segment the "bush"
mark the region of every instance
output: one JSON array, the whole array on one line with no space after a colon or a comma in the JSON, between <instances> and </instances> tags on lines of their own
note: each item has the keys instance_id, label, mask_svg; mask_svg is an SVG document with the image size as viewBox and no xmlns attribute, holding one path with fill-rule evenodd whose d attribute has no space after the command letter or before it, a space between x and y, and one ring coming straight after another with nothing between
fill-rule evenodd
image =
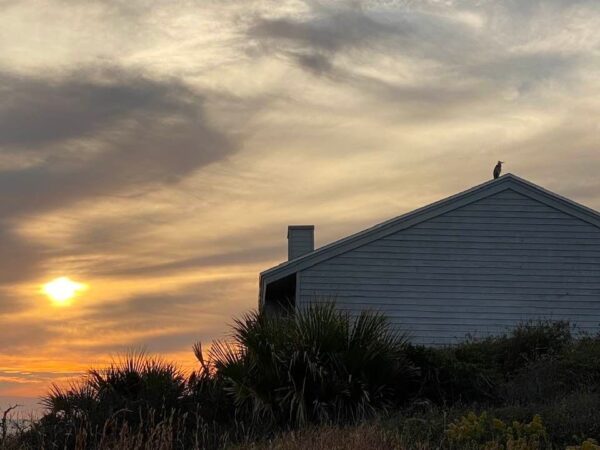
<instances>
[{"instance_id":1,"label":"bush","mask_svg":"<svg viewBox=\"0 0 600 450\"><path fill-rule=\"evenodd\" d=\"M578 339L570 346L564 349L561 354L561 368L562 372L567 374L571 383L575 383L578 386L589 386L591 385L600 386L600 335L594 336L585 336Z\"/></svg>"},{"instance_id":2,"label":"bush","mask_svg":"<svg viewBox=\"0 0 600 450\"><path fill-rule=\"evenodd\" d=\"M505 375L505 380L499 388L499 394L503 403L514 404L536 404L554 403L559 399L571 393L579 391L598 391L600 387L600 337L585 336L573 340L567 345L562 345L524 364L513 373Z\"/></svg>"},{"instance_id":3,"label":"bush","mask_svg":"<svg viewBox=\"0 0 600 450\"><path fill-rule=\"evenodd\" d=\"M550 402L554 402L558 396L562 396L573 390L577 386L569 380L568 374L565 370L560 359L556 357L550 357L531 362L501 383L497 386L498 395L502 404L518 405L539 404Z\"/></svg>"},{"instance_id":4,"label":"bush","mask_svg":"<svg viewBox=\"0 0 600 450\"><path fill-rule=\"evenodd\" d=\"M547 435L546 430L539 415L535 415L529 424L514 421L509 425L499 419L493 418L483 411L480 416L472 412L449 425L447 432L449 442L459 448L477 448L494 449L537 450L547 446Z\"/></svg>"},{"instance_id":5,"label":"bush","mask_svg":"<svg viewBox=\"0 0 600 450\"><path fill-rule=\"evenodd\" d=\"M92 441L120 432L125 424L130 430L141 431L151 429L170 420L185 409L186 379L177 367L160 359L147 357L144 353L132 353L113 363L104 370L91 369L83 380L65 388L54 385L43 400L47 412L36 426L36 433L31 434L50 441L64 442L67 447L74 446L78 435L83 434Z\"/></svg>"},{"instance_id":6,"label":"bush","mask_svg":"<svg viewBox=\"0 0 600 450\"><path fill-rule=\"evenodd\" d=\"M409 347L407 351L410 359L420 369L421 377L417 394L439 404L469 403L474 402L496 404L504 402L531 402L551 398L550 393L569 392L593 378L597 383L600 378L600 340L592 338L577 340L573 338L569 323L542 321L522 323L507 334L479 339L471 339L455 346L443 348Z\"/></svg>"},{"instance_id":7,"label":"bush","mask_svg":"<svg viewBox=\"0 0 600 450\"><path fill-rule=\"evenodd\" d=\"M550 356L559 354L573 342L570 323L562 321L529 321L518 325L507 334L480 339L470 340L456 347L455 352L458 359L467 362L484 366L496 372L506 378L512 375L530 363Z\"/></svg>"},{"instance_id":8,"label":"bush","mask_svg":"<svg viewBox=\"0 0 600 450\"><path fill-rule=\"evenodd\" d=\"M281 426L296 426L308 423L339 423L358 420L390 409L407 398L410 379L415 373L405 354L405 338L391 330L386 319L382 315L365 313L353 318L329 305L313 306L287 317L275 317L257 313L249 314L234 324L233 343L216 343L212 348L209 361L210 369L216 378L222 381L227 392L233 397L236 408L253 422Z\"/></svg>"},{"instance_id":9,"label":"bush","mask_svg":"<svg viewBox=\"0 0 600 450\"><path fill-rule=\"evenodd\" d=\"M591 439L587 439L581 443L581 445L572 446L568 446L565 450L600 450L600 446L597 440L589 438Z\"/></svg>"},{"instance_id":10,"label":"bush","mask_svg":"<svg viewBox=\"0 0 600 450\"><path fill-rule=\"evenodd\" d=\"M547 429L549 440L556 446L563 448L567 445L574 445L588 438L595 438L600 437L600 392L579 391L562 396L554 396L552 400L539 405L534 403L514 406L505 406L493 409L493 414L497 417L507 421L517 420L521 421L526 420L534 414L539 414L543 419Z\"/></svg>"},{"instance_id":11,"label":"bush","mask_svg":"<svg viewBox=\"0 0 600 450\"><path fill-rule=\"evenodd\" d=\"M487 402L495 400L498 377L495 371L488 369L485 365L461 360L457 357L454 348L439 349L416 346L407 346L407 357L419 370L419 377L417 385L413 389L414 395L419 398L424 398L441 405L450 405L458 403Z\"/></svg>"}]
</instances>

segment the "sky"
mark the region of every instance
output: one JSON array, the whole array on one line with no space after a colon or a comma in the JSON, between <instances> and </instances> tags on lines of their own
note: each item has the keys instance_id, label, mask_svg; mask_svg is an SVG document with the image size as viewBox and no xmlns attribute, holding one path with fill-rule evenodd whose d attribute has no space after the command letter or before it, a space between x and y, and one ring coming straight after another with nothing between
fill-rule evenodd
<instances>
[{"instance_id":1,"label":"sky","mask_svg":"<svg viewBox=\"0 0 600 450\"><path fill-rule=\"evenodd\" d=\"M156 0L0 0L0 345L0 404L34 402L53 383L64 383L92 366L99 367L129 349L144 349L178 362L185 370L194 367L192 343L225 337L233 318L257 306L259 272L287 259L287 224L315 224L317 247L488 180L496 160L506 161L504 169L592 208L600 209L600 3L596 0L387 0L356 1ZM58 306L40 291L43 284L63 275L88 286L67 306Z\"/></svg>"}]
</instances>

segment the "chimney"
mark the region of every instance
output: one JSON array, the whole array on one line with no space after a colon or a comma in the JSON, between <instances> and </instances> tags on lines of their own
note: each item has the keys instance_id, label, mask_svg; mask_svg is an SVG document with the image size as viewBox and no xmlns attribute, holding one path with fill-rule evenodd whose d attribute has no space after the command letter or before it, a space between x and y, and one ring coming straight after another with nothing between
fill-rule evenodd
<instances>
[{"instance_id":1,"label":"chimney","mask_svg":"<svg viewBox=\"0 0 600 450\"><path fill-rule=\"evenodd\" d=\"M297 258L313 251L314 249L314 225L290 225L288 228L288 261Z\"/></svg>"}]
</instances>

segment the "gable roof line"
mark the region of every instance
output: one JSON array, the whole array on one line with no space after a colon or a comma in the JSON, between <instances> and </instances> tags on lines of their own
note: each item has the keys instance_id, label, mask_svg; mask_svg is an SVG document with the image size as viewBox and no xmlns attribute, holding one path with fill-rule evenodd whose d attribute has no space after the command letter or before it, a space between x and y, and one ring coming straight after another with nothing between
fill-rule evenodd
<instances>
[{"instance_id":1,"label":"gable roof line","mask_svg":"<svg viewBox=\"0 0 600 450\"><path fill-rule=\"evenodd\" d=\"M572 213L571 209L572 209L590 217L586 218L576 216L596 226L600 227L600 212L551 191L513 174L510 173L506 175L530 188L543 194L552 200L558 202L568 209L561 208L557 206L552 206L568 215ZM529 195L524 193L523 193L523 195Z\"/></svg>"},{"instance_id":2,"label":"gable roof line","mask_svg":"<svg viewBox=\"0 0 600 450\"><path fill-rule=\"evenodd\" d=\"M544 203L553 208L565 213L576 217L600 228L600 213L566 198L545 189L515 175L509 173L496 179L490 180L474 187L404 214L383 222L351 235L328 244L300 257L280 264L264 271L260 275L261 281L265 279L269 282L312 266L318 263L366 244L387 235L415 225L426 220L498 193L507 189L512 189L524 195ZM520 185L526 189L519 189Z\"/></svg>"}]
</instances>

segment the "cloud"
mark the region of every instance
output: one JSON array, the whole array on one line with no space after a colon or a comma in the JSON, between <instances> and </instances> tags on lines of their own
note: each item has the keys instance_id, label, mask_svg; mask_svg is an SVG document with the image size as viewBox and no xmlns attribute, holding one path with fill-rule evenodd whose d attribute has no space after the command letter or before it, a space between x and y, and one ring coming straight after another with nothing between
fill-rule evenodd
<instances>
[{"instance_id":1,"label":"cloud","mask_svg":"<svg viewBox=\"0 0 600 450\"><path fill-rule=\"evenodd\" d=\"M0 289L0 314L6 314L15 312L24 308L26 303L21 299L17 296L13 294L6 289Z\"/></svg>"},{"instance_id":2,"label":"cloud","mask_svg":"<svg viewBox=\"0 0 600 450\"><path fill-rule=\"evenodd\" d=\"M483 103L495 100L498 95L512 90L522 96L535 91L545 80L559 79L564 82L577 69L582 54L562 48L527 48L536 37L526 33L501 18L510 17L511 10L495 8L491 5L447 8L440 4L424 2L422 6L386 8L384 4L363 2L349 7L318 7L313 4L309 14L293 17L259 17L247 28L247 35L267 56L274 53L316 76L329 78L333 86L349 86L357 92L373 96L376 100L391 104L406 103L406 111L415 108L420 119L423 106L436 115L472 108L474 102ZM552 8L555 20L567 5L556 1ZM491 22L499 29L497 34L485 33L483 25Z\"/></svg>"},{"instance_id":3,"label":"cloud","mask_svg":"<svg viewBox=\"0 0 600 450\"><path fill-rule=\"evenodd\" d=\"M29 319L22 319L17 322L8 320L8 315L0 318L0 339L1 345L0 350L0 354L11 355L18 355L20 352L27 353L38 350L45 345L51 340L61 335L61 330L44 321Z\"/></svg>"},{"instance_id":4,"label":"cloud","mask_svg":"<svg viewBox=\"0 0 600 450\"><path fill-rule=\"evenodd\" d=\"M55 79L2 75L4 100L0 106L0 149L3 154L32 154L24 166L0 170L0 213L7 215L33 211L37 212L67 206L71 203L153 185L176 182L201 167L224 158L237 149L235 143L211 125L204 112L204 96L178 81L168 80L154 80L139 73L114 69L80 71Z\"/></svg>"},{"instance_id":5,"label":"cloud","mask_svg":"<svg viewBox=\"0 0 600 450\"><path fill-rule=\"evenodd\" d=\"M34 78L5 73L0 74L0 83L4 100L0 108L0 148L9 149L14 146L24 150L44 151L46 145L70 138L88 136L122 119L137 115L193 113L193 105L181 101L187 93L185 88L178 83L170 84L151 80L139 74L128 73L113 68L101 70L80 70L66 76L54 78Z\"/></svg>"},{"instance_id":6,"label":"cloud","mask_svg":"<svg viewBox=\"0 0 600 450\"><path fill-rule=\"evenodd\" d=\"M216 327L212 329L208 327L198 328L188 331L171 331L164 333L156 332L158 333L140 338L132 339L126 342L106 344L101 344L86 345L84 350L91 353L104 352L109 353L112 355L122 355L134 351L143 351L152 354L162 354L170 352L179 352L188 350L189 360L193 360L192 345L199 341L205 342L215 335L219 333L220 329Z\"/></svg>"},{"instance_id":7,"label":"cloud","mask_svg":"<svg viewBox=\"0 0 600 450\"><path fill-rule=\"evenodd\" d=\"M65 342L62 346L74 351L95 354L99 352L123 352L137 348L144 348L152 352L178 351L188 349L198 340L206 341L224 334L226 330L224 324L230 319L232 306L239 302L239 293L236 284L241 279L229 278L229 279L196 283L173 289L165 289L157 293L140 294L83 307L79 314L71 320L71 326L75 329L85 329L87 334L96 338ZM112 339L100 339L105 335L111 335Z\"/></svg>"},{"instance_id":8,"label":"cloud","mask_svg":"<svg viewBox=\"0 0 600 450\"><path fill-rule=\"evenodd\" d=\"M100 326L104 323L122 323L134 328L145 329L152 329L158 326L173 326L182 325L192 319L189 314L193 316L200 316L208 314L210 309L217 304L222 304L235 297L235 289L234 282L236 278L232 277L225 280L217 280L194 283L177 288L165 289L160 292L135 295L83 307L81 314L76 320L96 326ZM221 314L215 310L214 314Z\"/></svg>"},{"instance_id":9,"label":"cloud","mask_svg":"<svg viewBox=\"0 0 600 450\"><path fill-rule=\"evenodd\" d=\"M331 53L335 53L344 49L362 46L391 34L401 34L402 30L374 20L365 14L361 7L347 7L342 9L322 10L310 20L298 20L282 18L273 19L259 18L248 28L248 34L252 37L265 40L284 41L291 44Z\"/></svg>"},{"instance_id":10,"label":"cloud","mask_svg":"<svg viewBox=\"0 0 600 450\"><path fill-rule=\"evenodd\" d=\"M404 33L401 28L395 28L384 23L378 22L365 14L361 7L352 6L339 9L320 9L316 14L302 18L273 18L257 17L246 31L247 36L254 41L265 54L270 54L274 51L290 58L302 68L319 75L327 75L335 71L334 59L336 55L358 49L374 46L378 43Z\"/></svg>"},{"instance_id":11,"label":"cloud","mask_svg":"<svg viewBox=\"0 0 600 450\"><path fill-rule=\"evenodd\" d=\"M180 273L187 270L198 269L208 267L214 267L245 264L252 263L269 262L273 260L275 255L281 252L281 245L271 245L261 247L247 246L239 250L235 250L212 254L183 258L167 262L155 264L138 266L129 264L128 267L112 267L108 270L104 271L99 270L96 274L118 277L153 276L163 276L171 274Z\"/></svg>"},{"instance_id":12,"label":"cloud","mask_svg":"<svg viewBox=\"0 0 600 450\"><path fill-rule=\"evenodd\" d=\"M47 249L44 245L32 242L22 237L14 230L13 225L0 220L0 253L3 257L0 260L0 286L3 284L10 284L29 279L40 269L41 262L45 257ZM9 302L0 289L0 311Z\"/></svg>"}]
</instances>

